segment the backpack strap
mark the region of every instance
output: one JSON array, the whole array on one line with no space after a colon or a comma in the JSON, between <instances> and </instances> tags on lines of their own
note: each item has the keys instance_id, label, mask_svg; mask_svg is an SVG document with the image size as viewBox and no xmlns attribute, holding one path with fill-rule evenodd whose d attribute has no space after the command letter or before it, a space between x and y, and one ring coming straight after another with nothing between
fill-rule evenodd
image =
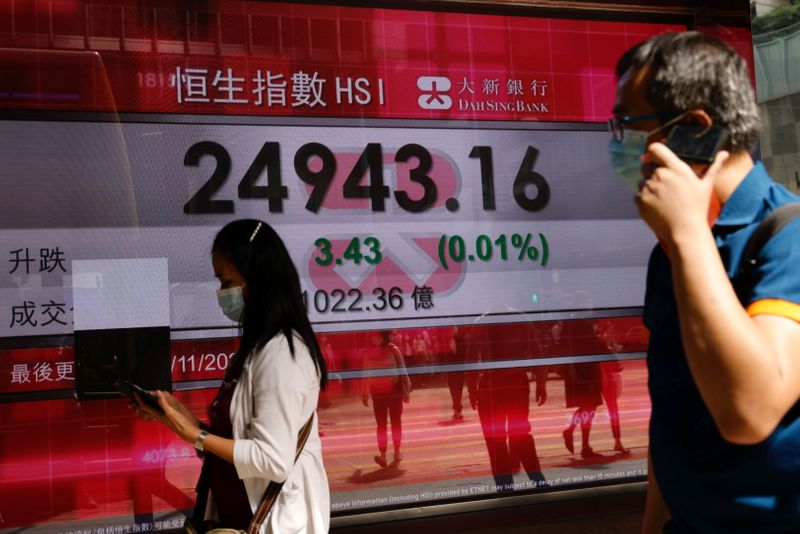
<instances>
[{"instance_id":1,"label":"backpack strap","mask_svg":"<svg viewBox=\"0 0 800 534\"><path fill-rule=\"evenodd\" d=\"M749 239L744 250L737 275L734 281L734 287L739 298L743 302L752 286L751 281L753 273L757 264L757 256L769 240L779 232L796 217L800 215L800 202L782 205L768 215L758 226Z\"/></svg>"}]
</instances>

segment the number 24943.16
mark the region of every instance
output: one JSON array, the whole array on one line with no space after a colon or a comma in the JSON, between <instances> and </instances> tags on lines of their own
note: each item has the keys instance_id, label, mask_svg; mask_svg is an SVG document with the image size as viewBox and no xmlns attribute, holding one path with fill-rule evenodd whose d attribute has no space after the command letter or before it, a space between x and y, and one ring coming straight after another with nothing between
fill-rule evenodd
<instances>
[{"instance_id":1,"label":"number 24943.16","mask_svg":"<svg viewBox=\"0 0 800 534\"><path fill-rule=\"evenodd\" d=\"M369 199L372 212L386 211L386 199L393 197L398 206L407 212L418 213L428 210L436 205L439 193L436 181L429 174L433 166L433 159L429 150L418 144L406 144L396 151L393 158L396 163L416 162L416 166L408 169L408 180L416 186L414 191L397 190L392 193L384 178L384 157L381 143L368 143L344 181L341 193L343 199ZM231 156L225 147L213 141L201 141L191 146L185 154L184 166L197 167L206 155L216 159L216 165L210 177L184 205L185 214L208 214L235 213L234 200L214 198L230 176L232 165ZM238 184L238 199L266 199L270 213L283 213L283 200L288 199L288 188L283 184L280 160L280 143L266 141ZM322 206L331 188L337 169L337 158L331 149L320 143L313 142L302 145L296 152L294 158L294 170L298 179L312 187L304 208L316 214ZM513 197L520 208L532 212L541 210L548 204L550 197L549 185L544 177L533 170L539 151L530 145L526 151L512 186ZM474 146L468 156L479 161L483 210L496 210L492 146ZM444 204L449 211L458 211L458 199L448 198ZM266 185L257 185L265 170ZM535 195L529 196L531 185L535 187ZM368 184L362 184L366 176Z\"/></svg>"}]
</instances>

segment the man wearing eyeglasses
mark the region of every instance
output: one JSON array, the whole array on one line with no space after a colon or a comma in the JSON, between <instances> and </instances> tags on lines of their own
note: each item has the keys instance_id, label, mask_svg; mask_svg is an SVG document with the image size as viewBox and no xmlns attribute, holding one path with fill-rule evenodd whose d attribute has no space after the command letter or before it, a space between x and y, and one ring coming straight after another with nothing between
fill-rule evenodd
<instances>
[{"instance_id":1,"label":"man wearing eyeglasses","mask_svg":"<svg viewBox=\"0 0 800 534\"><path fill-rule=\"evenodd\" d=\"M760 162L755 165L750 153L757 140L761 123L745 61L723 43L693 31L656 36L626 52L617 65L618 86L611 127L610 151L615 170L634 191L639 214L659 238L649 263L643 321L651 332L648 353L649 387L653 407L650 428L649 487L642 532L800 532L800 247L800 216L792 221L765 244L740 299L733 287L746 242L760 222L776 208L799 198L771 180ZM721 149L706 163L681 159L665 145L670 133L680 126L701 133L715 129L729 133Z\"/></svg>"}]
</instances>

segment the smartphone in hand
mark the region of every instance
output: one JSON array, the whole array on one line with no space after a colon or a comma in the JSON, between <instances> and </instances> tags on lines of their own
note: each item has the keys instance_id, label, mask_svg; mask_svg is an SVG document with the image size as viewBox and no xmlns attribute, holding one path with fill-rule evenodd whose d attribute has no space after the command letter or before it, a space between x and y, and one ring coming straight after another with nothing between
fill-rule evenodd
<instances>
[{"instance_id":1,"label":"smartphone in hand","mask_svg":"<svg viewBox=\"0 0 800 534\"><path fill-rule=\"evenodd\" d=\"M702 125L692 124L678 124L672 128L667 139L666 144L678 157L689 163L713 163L717 153L723 147L729 136L729 130L718 126L706 127Z\"/></svg>"},{"instance_id":2,"label":"smartphone in hand","mask_svg":"<svg viewBox=\"0 0 800 534\"><path fill-rule=\"evenodd\" d=\"M123 380L117 383L117 387L121 393L127 397L133 402L138 404L136 396L137 394L141 402L157 412L163 414L163 410L159 404L157 398L144 388L128 380Z\"/></svg>"}]
</instances>

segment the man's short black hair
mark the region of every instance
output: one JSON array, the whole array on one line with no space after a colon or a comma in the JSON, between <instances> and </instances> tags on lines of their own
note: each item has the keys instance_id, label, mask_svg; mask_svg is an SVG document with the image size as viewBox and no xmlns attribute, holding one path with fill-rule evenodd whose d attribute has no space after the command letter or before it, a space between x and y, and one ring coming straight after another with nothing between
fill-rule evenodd
<instances>
[{"instance_id":1,"label":"man's short black hair","mask_svg":"<svg viewBox=\"0 0 800 534\"><path fill-rule=\"evenodd\" d=\"M617 78L629 70L649 67L650 71L646 97L649 103L661 113L680 113L696 109L705 109L716 125L727 128L731 134L726 148L733 152L753 150L761 130L761 122L750 76L745 60L728 46L717 39L698 32L667 33L650 38L624 53L618 62L616 69Z\"/></svg>"}]
</instances>

